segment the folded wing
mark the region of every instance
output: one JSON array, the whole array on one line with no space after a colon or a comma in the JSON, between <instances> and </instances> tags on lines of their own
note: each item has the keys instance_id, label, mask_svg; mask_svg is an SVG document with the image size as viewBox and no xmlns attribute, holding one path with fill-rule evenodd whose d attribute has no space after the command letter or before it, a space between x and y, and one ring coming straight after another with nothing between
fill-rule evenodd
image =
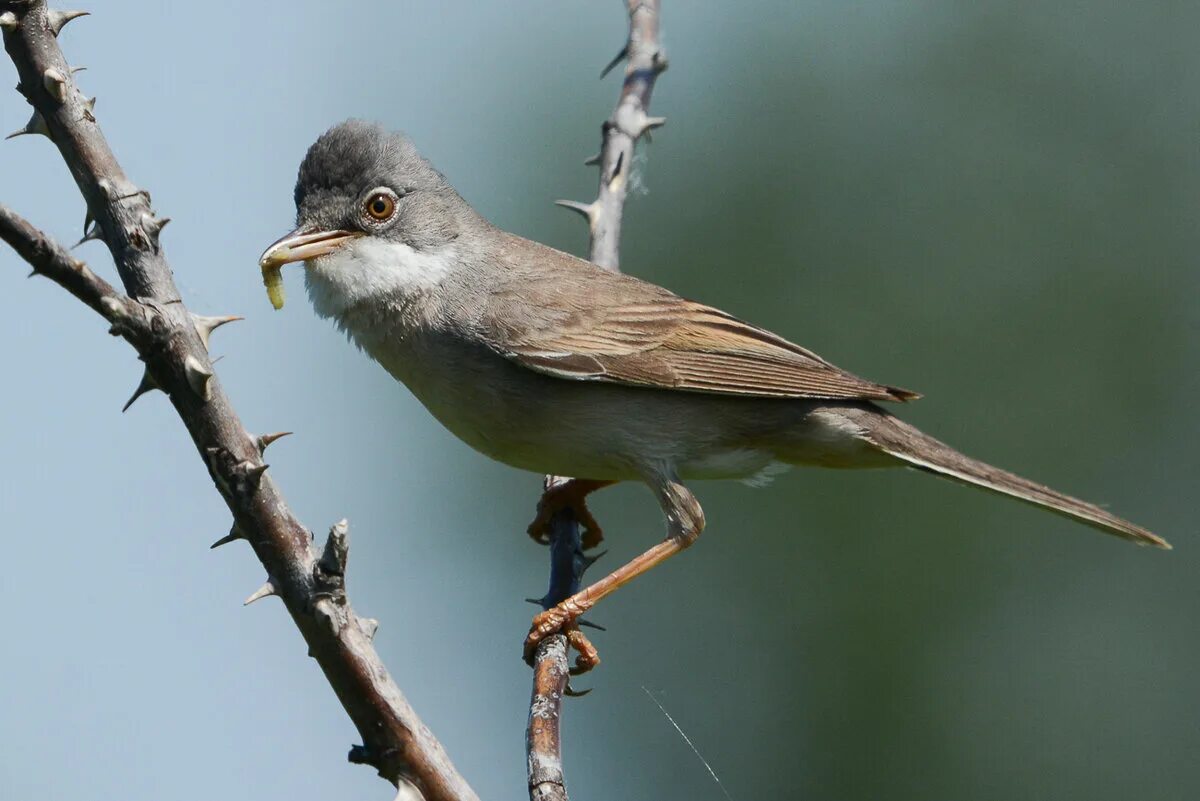
<instances>
[{"instance_id":1,"label":"folded wing","mask_svg":"<svg viewBox=\"0 0 1200 801\"><path fill-rule=\"evenodd\" d=\"M490 332L492 347L506 357L530 369L564 379L592 381L706 393L763 397L905 401L919 397L917 393L868 381L836 367L806 349L712 307L680 298L664 289L631 277L607 272L561 254L572 262L572 277L523 275L490 296L485 331Z\"/></svg>"}]
</instances>

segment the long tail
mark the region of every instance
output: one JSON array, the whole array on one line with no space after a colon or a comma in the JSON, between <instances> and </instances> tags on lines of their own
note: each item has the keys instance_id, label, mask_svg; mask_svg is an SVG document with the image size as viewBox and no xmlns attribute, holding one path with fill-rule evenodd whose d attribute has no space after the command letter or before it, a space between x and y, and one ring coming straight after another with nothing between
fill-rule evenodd
<instances>
[{"instance_id":1,"label":"long tail","mask_svg":"<svg viewBox=\"0 0 1200 801\"><path fill-rule=\"evenodd\" d=\"M1144 528L1116 516L1099 507L980 461L970 458L897 418L881 410L856 409L848 415L863 428L863 436L881 450L905 462L911 467L1011 497L1044 508L1102 531L1131 541L1139 545L1171 549L1169 543Z\"/></svg>"}]
</instances>

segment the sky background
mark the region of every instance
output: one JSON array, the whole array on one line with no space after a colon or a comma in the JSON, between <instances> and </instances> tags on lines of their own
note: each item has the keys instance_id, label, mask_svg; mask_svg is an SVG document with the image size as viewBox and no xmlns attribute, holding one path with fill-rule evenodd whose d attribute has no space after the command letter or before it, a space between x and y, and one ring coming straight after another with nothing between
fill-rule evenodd
<instances>
[{"instance_id":1,"label":"sky background","mask_svg":"<svg viewBox=\"0 0 1200 801\"><path fill-rule=\"evenodd\" d=\"M1175 541L1174 553L1144 551L1045 513L913 473L794 471L766 489L698 484L709 526L697 547L596 609L603 666L580 684L595 691L565 706L565 758L573 798L722 800L725 796L642 688L652 690L712 765L732 799L1176 799L1200 796L1200 611L1197 436L1200 348L1200 148L1200 5L1170 0L1051 3L1015 0L666 2L662 28L671 66L658 83L652 111L669 119L637 161L641 188L627 204L623 268L778 331L856 373L925 393L903 416L970 453L1112 508ZM307 306L299 270L285 272L291 302L275 314L264 296L255 259L291 223L294 174L307 146L328 126L354 115L405 130L476 208L502 227L576 253L586 252L585 226L551 201L594 197L595 169L585 168L620 82L595 78L626 36L621 2L276 2L97 5L61 39L120 162L173 221L163 240L186 301L196 312L247 316L213 337L222 381L249 428L298 432L271 449L272 472L297 514L320 535L342 516L351 520L350 595L358 612L382 620L376 644L397 681L483 799L524 797L523 735L531 677L519 649L546 578L547 555L524 535L541 481L473 454ZM120 415L141 366L95 315L0 249L0 505L5 519L0 697L0 795L7 799L388 799L389 786L343 757L357 736L278 603L240 604L264 576L242 544L209 552L230 518L168 403L151 395ZM0 199L65 243L80 237L85 205L47 140L25 137L0 144ZM644 487L626 486L596 496L613 568L662 536L657 507ZM29 115L4 62L0 130L18 129ZM111 280L111 261L100 243L77 252Z\"/></svg>"}]
</instances>

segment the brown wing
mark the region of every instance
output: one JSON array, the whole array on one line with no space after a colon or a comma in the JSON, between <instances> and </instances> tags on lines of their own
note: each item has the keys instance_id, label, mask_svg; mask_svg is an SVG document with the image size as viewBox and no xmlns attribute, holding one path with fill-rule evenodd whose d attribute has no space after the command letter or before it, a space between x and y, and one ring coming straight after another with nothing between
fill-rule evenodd
<instances>
[{"instance_id":1,"label":"brown wing","mask_svg":"<svg viewBox=\"0 0 1200 801\"><path fill-rule=\"evenodd\" d=\"M540 252L543 259L549 252L573 263L564 271L531 273L522 270L490 297L484 326L497 352L528 368L561 378L730 395L827 399L912 400L919 394L867 381L835 367L808 350L714 308L680 298L666 290L631 277L610 273L547 248Z\"/></svg>"}]
</instances>

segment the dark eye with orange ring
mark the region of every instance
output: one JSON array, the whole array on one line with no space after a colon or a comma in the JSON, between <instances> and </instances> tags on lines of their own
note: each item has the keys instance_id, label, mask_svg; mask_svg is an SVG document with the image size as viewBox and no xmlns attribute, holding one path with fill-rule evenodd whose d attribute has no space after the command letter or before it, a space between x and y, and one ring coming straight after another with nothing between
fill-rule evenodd
<instances>
[{"instance_id":1,"label":"dark eye with orange ring","mask_svg":"<svg viewBox=\"0 0 1200 801\"><path fill-rule=\"evenodd\" d=\"M367 215L373 220L380 222L387 221L396 211L396 200L393 194L382 192L377 192L368 197L364 204L364 209Z\"/></svg>"}]
</instances>

